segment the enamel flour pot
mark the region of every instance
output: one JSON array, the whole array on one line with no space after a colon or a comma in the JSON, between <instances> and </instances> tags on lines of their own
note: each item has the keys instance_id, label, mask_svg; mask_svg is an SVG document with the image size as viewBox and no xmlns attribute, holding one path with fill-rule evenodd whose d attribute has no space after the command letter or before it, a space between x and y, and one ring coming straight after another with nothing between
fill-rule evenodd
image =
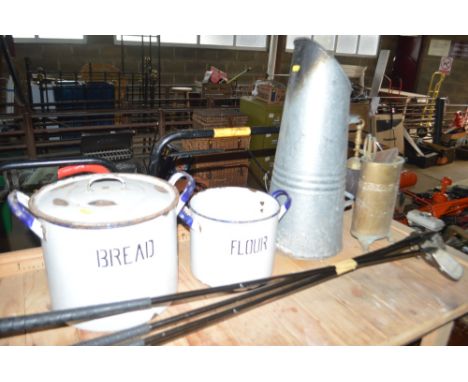
<instances>
[{"instance_id":1,"label":"enamel flour pot","mask_svg":"<svg viewBox=\"0 0 468 382\"><path fill-rule=\"evenodd\" d=\"M176 173L168 182L158 178L137 174L98 174L73 177L45 186L32 195L30 199L23 193L14 190L7 199L13 212L37 235L41 238L52 306L56 310L176 293L178 280L177 234L177 214L194 190L194 180L186 173ZM161 313L166 307L160 306L155 308L96 319L76 324L77 328L93 331L115 331L143 323L151 319L154 314ZM187 186L180 196L174 185L182 177L188 178Z\"/></svg>"},{"instance_id":2,"label":"enamel flour pot","mask_svg":"<svg viewBox=\"0 0 468 382\"><path fill-rule=\"evenodd\" d=\"M288 210L291 204L291 200L286 192L279 190L271 195L260 191L239 187L222 187L208 189L194 195L189 203L189 207L184 209L179 216L191 229L191 273L202 282L210 286L217 286L272 276L275 251L276 230L278 222ZM284 204L280 204L277 199L283 195L286 200Z\"/></svg>"}]
</instances>

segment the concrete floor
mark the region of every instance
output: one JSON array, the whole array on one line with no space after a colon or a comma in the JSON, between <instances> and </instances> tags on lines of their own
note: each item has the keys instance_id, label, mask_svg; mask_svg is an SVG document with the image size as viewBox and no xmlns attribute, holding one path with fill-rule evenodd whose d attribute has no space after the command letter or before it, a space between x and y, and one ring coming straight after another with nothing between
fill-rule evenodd
<instances>
[{"instance_id":1,"label":"concrete floor","mask_svg":"<svg viewBox=\"0 0 468 382\"><path fill-rule=\"evenodd\" d=\"M423 169L411 164L405 164L404 168L415 172L418 177L418 181L415 187L411 188L413 192L422 192L440 185L441 179L445 176L451 178L454 184L467 185L468 187L468 161L459 160L446 165L429 167L430 168Z\"/></svg>"}]
</instances>

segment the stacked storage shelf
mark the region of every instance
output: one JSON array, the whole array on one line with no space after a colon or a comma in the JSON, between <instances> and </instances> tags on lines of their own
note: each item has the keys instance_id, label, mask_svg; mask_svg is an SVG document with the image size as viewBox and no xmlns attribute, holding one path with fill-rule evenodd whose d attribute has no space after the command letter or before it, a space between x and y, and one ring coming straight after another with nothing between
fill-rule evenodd
<instances>
[{"instance_id":1,"label":"stacked storage shelf","mask_svg":"<svg viewBox=\"0 0 468 382\"><path fill-rule=\"evenodd\" d=\"M183 151L208 151L208 155L197 157L191 165L190 171L197 179L199 183L203 183L207 187L230 186L247 186L249 160L246 156L245 150L249 148L250 141L250 137L231 137L227 138L197 139L185 140L180 143ZM207 109L195 110L192 117L194 129L199 129L231 127L247 126L248 117L244 115L237 109L211 108ZM209 154L209 150L213 150L213 154ZM224 154L221 152L225 150L229 152ZM220 150L219 154L214 151Z\"/></svg>"}]
</instances>

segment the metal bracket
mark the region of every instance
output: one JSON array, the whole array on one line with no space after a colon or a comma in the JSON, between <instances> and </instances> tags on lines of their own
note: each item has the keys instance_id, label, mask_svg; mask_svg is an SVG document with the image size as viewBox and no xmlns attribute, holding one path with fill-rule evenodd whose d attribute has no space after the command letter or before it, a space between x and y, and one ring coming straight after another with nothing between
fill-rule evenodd
<instances>
[{"instance_id":1,"label":"metal bracket","mask_svg":"<svg viewBox=\"0 0 468 382\"><path fill-rule=\"evenodd\" d=\"M444 242L440 235L434 235L433 237L422 244L421 247L426 254L426 260L437 267L443 274L456 281L460 280L464 273L463 267L446 251Z\"/></svg>"}]
</instances>

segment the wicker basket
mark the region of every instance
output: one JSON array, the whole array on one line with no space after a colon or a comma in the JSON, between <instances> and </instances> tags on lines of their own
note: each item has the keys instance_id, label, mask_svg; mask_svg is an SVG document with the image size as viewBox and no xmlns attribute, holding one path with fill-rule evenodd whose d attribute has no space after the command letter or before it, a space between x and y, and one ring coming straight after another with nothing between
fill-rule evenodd
<instances>
[{"instance_id":1,"label":"wicker basket","mask_svg":"<svg viewBox=\"0 0 468 382\"><path fill-rule=\"evenodd\" d=\"M231 85L229 84L220 84L206 83L208 84L203 84L202 89L202 95L203 97L212 98L224 98L231 97L233 94L233 89Z\"/></svg>"},{"instance_id":2,"label":"wicker basket","mask_svg":"<svg viewBox=\"0 0 468 382\"><path fill-rule=\"evenodd\" d=\"M190 172L195 178L197 182L208 188L213 187L238 186L243 187L247 185L248 174L249 170L249 159L229 159L215 162L196 162L191 168Z\"/></svg>"},{"instance_id":3,"label":"wicker basket","mask_svg":"<svg viewBox=\"0 0 468 382\"><path fill-rule=\"evenodd\" d=\"M257 84L257 93L256 98L257 98L267 103L272 104L276 104L284 102L286 91L284 88L275 86L274 84L268 83Z\"/></svg>"},{"instance_id":4,"label":"wicker basket","mask_svg":"<svg viewBox=\"0 0 468 382\"><path fill-rule=\"evenodd\" d=\"M193 127L198 129L211 128L227 127L246 126L248 121L248 116L243 114L237 109L229 109L211 108L206 109L194 110L192 117Z\"/></svg>"},{"instance_id":5,"label":"wicker basket","mask_svg":"<svg viewBox=\"0 0 468 382\"><path fill-rule=\"evenodd\" d=\"M239 137L217 138L201 138L186 140L181 140L181 146L184 151L188 151L207 150L214 149L237 150L244 150L249 148L250 144L250 136L245 137Z\"/></svg>"},{"instance_id":6,"label":"wicker basket","mask_svg":"<svg viewBox=\"0 0 468 382\"><path fill-rule=\"evenodd\" d=\"M184 151L199 151L215 149L229 150L231 154L219 154L211 155L208 153L206 157L197 157L191 166L190 171L197 181L207 187L232 186L247 186L249 159L241 157L245 150L250 147L250 136L244 137L209 138L189 139L180 141L180 148ZM247 126L248 116L243 114L237 109L208 108L194 111L192 116L193 128L200 129ZM233 151L235 155L231 155Z\"/></svg>"}]
</instances>

